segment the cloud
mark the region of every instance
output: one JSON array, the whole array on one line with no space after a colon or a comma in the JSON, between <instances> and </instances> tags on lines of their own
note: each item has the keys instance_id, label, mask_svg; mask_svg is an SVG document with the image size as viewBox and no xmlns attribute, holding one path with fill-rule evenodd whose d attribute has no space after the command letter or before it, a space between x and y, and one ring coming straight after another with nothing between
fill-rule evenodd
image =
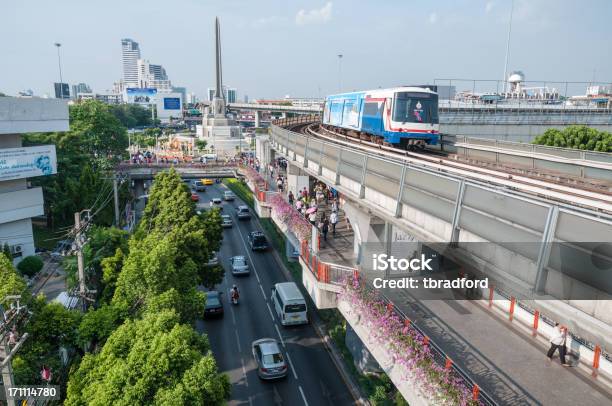
<instances>
[{"instance_id":1,"label":"cloud","mask_svg":"<svg viewBox=\"0 0 612 406\"><path fill-rule=\"evenodd\" d=\"M488 1L485 6L485 11L487 14L491 12L494 6L494 2L492 1Z\"/></svg>"},{"instance_id":2,"label":"cloud","mask_svg":"<svg viewBox=\"0 0 612 406\"><path fill-rule=\"evenodd\" d=\"M286 17L272 16L268 16L266 17L258 18L251 23L251 26L255 28L271 25L282 23L286 21Z\"/></svg>"},{"instance_id":3,"label":"cloud","mask_svg":"<svg viewBox=\"0 0 612 406\"><path fill-rule=\"evenodd\" d=\"M317 24L321 24L326 22L330 20L332 15L332 2L327 2L322 8L309 10L301 9L297 12L295 19L297 25Z\"/></svg>"},{"instance_id":4,"label":"cloud","mask_svg":"<svg viewBox=\"0 0 612 406\"><path fill-rule=\"evenodd\" d=\"M435 24L438 20L438 18L437 13L434 12L429 15L429 21L431 24Z\"/></svg>"}]
</instances>

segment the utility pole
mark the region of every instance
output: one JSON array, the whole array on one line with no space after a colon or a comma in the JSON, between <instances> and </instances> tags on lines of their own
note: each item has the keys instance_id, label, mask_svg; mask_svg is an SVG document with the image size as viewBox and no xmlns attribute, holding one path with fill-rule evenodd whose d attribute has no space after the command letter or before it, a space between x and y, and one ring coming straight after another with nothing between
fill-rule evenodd
<instances>
[{"instance_id":1,"label":"utility pole","mask_svg":"<svg viewBox=\"0 0 612 406\"><path fill-rule=\"evenodd\" d=\"M23 344L28 337L28 332L19 337L17 330L17 326L28 314L26 306L20 306L20 295L15 295L4 298L4 302L13 301L7 312L0 304L0 370L5 391L8 406L15 406L15 400L10 397L9 389L15 385L11 362L11 360Z\"/></svg>"},{"instance_id":2,"label":"utility pole","mask_svg":"<svg viewBox=\"0 0 612 406\"><path fill-rule=\"evenodd\" d=\"M120 226L120 217L119 206L118 185L118 178L116 173L113 177L113 183L114 203L115 225L118 229Z\"/></svg>"},{"instance_id":3,"label":"utility pole","mask_svg":"<svg viewBox=\"0 0 612 406\"><path fill-rule=\"evenodd\" d=\"M76 229L75 241L77 257L78 270L79 286L79 294L81 298L82 302L82 309L84 313L86 311L87 307L85 299L86 295L86 291L84 269L84 262L82 249L83 247L82 241L81 224L81 212L77 212L74 214L75 218L75 231Z\"/></svg>"},{"instance_id":4,"label":"utility pole","mask_svg":"<svg viewBox=\"0 0 612 406\"><path fill-rule=\"evenodd\" d=\"M504 88L503 91L506 92L507 71L509 55L509 51L511 34L512 21L513 13L514 0L512 0L511 5L508 33L505 59L504 72L503 81L502 83Z\"/></svg>"}]
</instances>

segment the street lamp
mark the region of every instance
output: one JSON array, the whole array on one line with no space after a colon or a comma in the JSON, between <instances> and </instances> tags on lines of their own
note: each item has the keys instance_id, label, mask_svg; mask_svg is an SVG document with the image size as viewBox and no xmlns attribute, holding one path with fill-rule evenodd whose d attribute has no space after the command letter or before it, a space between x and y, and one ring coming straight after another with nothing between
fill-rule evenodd
<instances>
[{"instance_id":1,"label":"street lamp","mask_svg":"<svg viewBox=\"0 0 612 406\"><path fill-rule=\"evenodd\" d=\"M504 92L506 92L507 70L509 56L509 52L511 33L512 21L514 4L514 0L512 0L511 4L511 8L509 22L507 41L506 51L505 58L504 73L503 80Z\"/></svg>"},{"instance_id":2,"label":"street lamp","mask_svg":"<svg viewBox=\"0 0 612 406\"><path fill-rule=\"evenodd\" d=\"M63 83L61 66L61 62L60 51L61 43L54 43L54 44L57 48L58 61L59 73L60 81L59 85L60 93L60 98L64 99L63 88Z\"/></svg>"},{"instance_id":3,"label":"street lamp","mask_svg":"<svg viewBox=\"0 0 612 406\"><path fill-rule=\"evenodd\" d=\"M339 54L337 55L338 59L338 92L341 93L341 63L343 56L343 54Z\"/></svg>"}]
</instances>

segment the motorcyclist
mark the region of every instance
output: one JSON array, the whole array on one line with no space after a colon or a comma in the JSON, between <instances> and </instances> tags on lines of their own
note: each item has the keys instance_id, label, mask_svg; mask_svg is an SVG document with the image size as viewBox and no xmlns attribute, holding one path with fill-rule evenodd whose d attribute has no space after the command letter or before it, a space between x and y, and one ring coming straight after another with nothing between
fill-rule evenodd
<instances>
[{"instance_id":1,"label":"motorcyclist","mask_svg":"<svg viewBox=\"0 0 612 406\"><path fill-rule=\"evenodd\" d=\"M237 303L239 296L239 291L236 285L234 284L231 290L231 299L235 302Z\"/></svg>"}]
</instances>

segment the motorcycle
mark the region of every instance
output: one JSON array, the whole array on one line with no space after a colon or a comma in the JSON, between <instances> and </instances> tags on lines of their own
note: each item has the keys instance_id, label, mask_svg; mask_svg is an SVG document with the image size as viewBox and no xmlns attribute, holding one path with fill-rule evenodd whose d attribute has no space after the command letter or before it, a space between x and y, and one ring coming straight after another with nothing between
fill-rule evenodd
<instances>
[{"instance_id":1,"label":"motorcycle","mask_svg":"<svg viewBox=\"0 0 612 406\"><path fill-rule=\"evenodd\" d=\"M233 290L230 293L230 298L231 302L233 305L237 305L238 304L239 294L237 291Z\"/></svg>"}]
</instances>

